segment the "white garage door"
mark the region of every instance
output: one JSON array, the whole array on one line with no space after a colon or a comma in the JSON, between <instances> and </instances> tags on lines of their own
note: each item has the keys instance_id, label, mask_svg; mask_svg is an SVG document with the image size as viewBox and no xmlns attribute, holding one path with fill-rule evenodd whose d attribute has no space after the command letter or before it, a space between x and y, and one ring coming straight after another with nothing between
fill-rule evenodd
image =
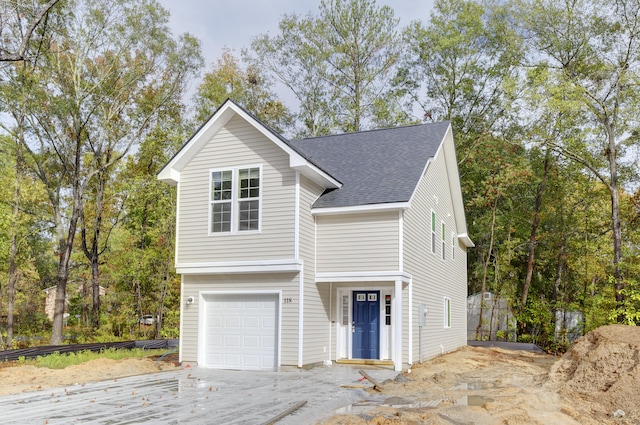
<instances>
[{"instance_id":1,"label":"white garage door","mask_svg":"<svg viewBox=\"0 0 640 425\"><path fill-rule=\"evenodd\" d=\"M204 297L205 303L205 336L204 340L205 360L205 367L231 369L273 369L277 367L278 303L278 294L211 294Z\"/></svg>"}]
</instances>

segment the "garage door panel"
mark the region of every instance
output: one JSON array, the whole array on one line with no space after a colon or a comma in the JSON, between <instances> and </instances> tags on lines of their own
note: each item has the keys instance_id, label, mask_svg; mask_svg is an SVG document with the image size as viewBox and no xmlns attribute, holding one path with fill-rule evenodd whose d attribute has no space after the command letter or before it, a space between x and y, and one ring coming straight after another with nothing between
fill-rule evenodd
<instances>
[{"instance_id":1,"label":"garage door panel","mask_svg":"<svg viewBox=\"0 0 640 425\"><path fill-rule=\"evenodd\" d=\"M258 316L253 316L249 317L245 317L244 319L244 323L243 324L245 328L249 327L254 328L261 327L264 322L262 317Z\"/></svg>"},{"instance_id":2,"label":"garage door panel","mask_svg":"<svg viewBox=\"0 0 640 425\"><path fill-rule=\"evenodd\" d=\"M245 336L243 342L243 346L247 348L263 348L260 337L251 335L252 336Z\"/></svg>"},{"instance_id":3,"label":"garage door panel","mask_svg":"<svg viewBox=\"0 0 640 425\"><path fill-rule=\"evenodd\" d=\"M278 298L277 294L209 294L204 297L205 301L205 340L203 344L205 352L205 367L243 369L272 369L277 367L277 343Z\"/></svg>"},{"instance_id":4,"label":"garage door panel","mask_svg":"<svg viewBox=\"0 0 640 425\"><path fill-rule=\"evenodd\" d=\"M242 324L241 322L243 318L239 315L233 315L227 314L229 315L225 316L224 321L225 327L229 328L230 327L240 328Z\"/></svg>"}]
</instances>

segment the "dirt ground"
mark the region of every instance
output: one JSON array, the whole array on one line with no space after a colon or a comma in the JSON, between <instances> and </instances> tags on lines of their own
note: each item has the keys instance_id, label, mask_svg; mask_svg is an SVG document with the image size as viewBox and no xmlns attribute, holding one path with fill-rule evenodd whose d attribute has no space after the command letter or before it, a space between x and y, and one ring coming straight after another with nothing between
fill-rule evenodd
<instances>
[{"instance_id":1,"label":"dirt ground","mask_svg":"<svg viewBox=\"0 0 640 425\"><path fill-rule=\"evenodd\" d=\"M345 409L346 413L323 420L321 425L394 424L460 425L465 424L485 425L492 424L516 425L579 424L587 425L618 424L625 425L640 424L640 328L614 325L600 328L584 336L561 358L522 351L512 351L495 348L466 347L423 363L398 376L396 380L382 383L383 391L367 390L384 398L383 404L374 406L369 402L358 403ZM28 365L0 367L0 396L15 393L155 372L176 367L173 362L158 362L148 359L110 360L96 360L61 370L46 369Z\"/></svg>"},{"instance_id":2,"label":"dirt ground","mask_svg":"<svg viewBox=\"0 0 640 425\"><path fill-rule=\"evenodd\" d=\"M353 405L351 414L335 416L320 423L324 425L390 424L467 424L484 425L493 424L516 425L580 424L587 425L620 424L628 425L640 423L640 327L614 326L601 327L582 338L561 358L522 351L511 351L494 348L467 347L436 358L417 366L394 381L383 383L381 394L387 397L383 405L364 412L362 406Z\"/></svg>"},{"instance_id":3,"label":"dirt ground","mask_svg":"<svg viewBox=\"0 0 640 425\"><path fill-rule=\"evenodd\" d=\"M98 381L151 373L172 369L176 367L173 362L167 361L158 362L150 358L134 358L121 360L101 359L92 360L78 365L70 366L64 369L55 369L41 368L31 365L21 365L0 367L0 396L30 391L39 391L44 389Z\"/></svg>"}]
</instances>

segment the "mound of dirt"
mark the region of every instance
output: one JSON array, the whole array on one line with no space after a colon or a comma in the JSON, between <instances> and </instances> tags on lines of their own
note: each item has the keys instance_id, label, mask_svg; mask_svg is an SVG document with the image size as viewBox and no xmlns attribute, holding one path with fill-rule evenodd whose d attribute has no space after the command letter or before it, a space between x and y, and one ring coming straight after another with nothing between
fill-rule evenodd
<instances>
[{"instance_id":1,"label":"mound of dirt","mask_svg":"<svg viewBox=\"0 0 640 425\"><path fill-rule=\"evenodd\" d=\"M635 417L640 414L640 345L640 327L617 325L599 327L579 339L563 357L552 366L550 373L550 381L559 384L561 394L570 397L580 396L583 400L600 403L611 414L619 409Z\"/></svg>"}]
</instances>

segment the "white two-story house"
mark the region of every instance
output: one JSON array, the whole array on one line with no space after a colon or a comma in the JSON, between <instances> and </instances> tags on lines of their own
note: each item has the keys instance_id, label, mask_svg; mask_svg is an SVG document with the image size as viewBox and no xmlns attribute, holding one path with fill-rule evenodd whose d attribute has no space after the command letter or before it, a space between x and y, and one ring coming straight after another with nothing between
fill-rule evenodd
<instances>
[{"instance_id":1,"label":"white two-story house","mask_svg":"<svg viewBox=\"0 0 640 425\"><path fill-rule=\"evenodd\" d=\"M159 173L158 179L177 186L177 231L175 266L182 279L180 360L208 368L273 369L286 365L301 366L344 361L389 363L397 370L466 344L466 249L473 246L467 232L452 130L448 122L418 125L288 141L232 101L226 101Z\"/></svg>"}]
</instances>

